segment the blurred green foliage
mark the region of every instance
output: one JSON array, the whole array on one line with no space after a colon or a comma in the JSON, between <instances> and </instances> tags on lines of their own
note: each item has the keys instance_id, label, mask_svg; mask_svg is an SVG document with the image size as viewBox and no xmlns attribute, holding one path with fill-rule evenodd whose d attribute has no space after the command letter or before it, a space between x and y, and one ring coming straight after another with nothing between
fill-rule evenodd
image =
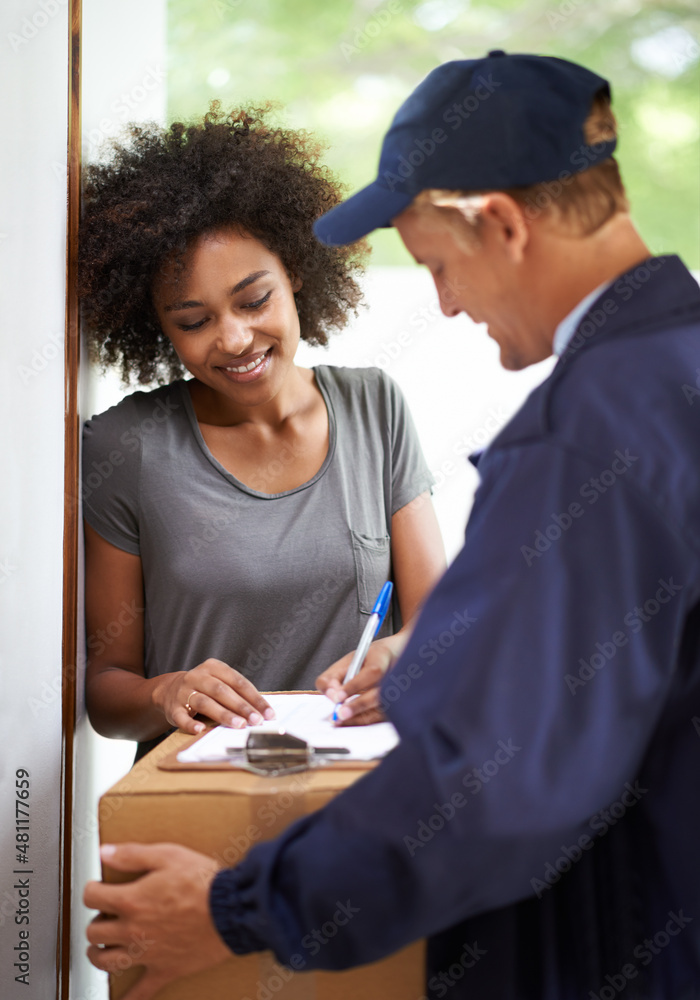
<instances>
[{"instance_id":1,"label":"blurred green foliage","mask_svg":"<svg viewBox=\"0 0 700 1000\"><path fill-rule=\"evenodd\" d=\"M199 118L216 97L227 106L279 102L282 122L315 132L328 147L325 158L351 192L375 178L381 139L399 105L430 69L447 60L478 57L493 48L558 56L580 62L611 81L620 137L617 154L637 225L654 252L678 252L691 268L700 268L700 10L697 0L517 0L275 0L168 0L169 119ZM384 230L373 235L373 264L407 264L408 255L393 232Z\"/></svg>"}]
</instances>

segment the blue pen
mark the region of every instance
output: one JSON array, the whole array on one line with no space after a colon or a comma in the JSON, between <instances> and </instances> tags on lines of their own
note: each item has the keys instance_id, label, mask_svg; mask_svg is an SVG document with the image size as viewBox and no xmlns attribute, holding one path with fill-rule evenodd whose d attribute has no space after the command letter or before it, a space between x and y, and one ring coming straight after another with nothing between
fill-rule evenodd
<instances>
[{"instance_id":1,"label":"blue pen","mask_svg":"<svg viewBox=\"0 0 700 1000\"><path fill-rule=\"evenodd\" d=\"M383 587L377 599L345 677L342 684L346 684L356 676L363 664L370 646L381 626L384 620L390 603L393 587L392 582L386 582ZM338 721L338 708L341 703L336 703L331 720Z\"/></svg>"}]
</instances>

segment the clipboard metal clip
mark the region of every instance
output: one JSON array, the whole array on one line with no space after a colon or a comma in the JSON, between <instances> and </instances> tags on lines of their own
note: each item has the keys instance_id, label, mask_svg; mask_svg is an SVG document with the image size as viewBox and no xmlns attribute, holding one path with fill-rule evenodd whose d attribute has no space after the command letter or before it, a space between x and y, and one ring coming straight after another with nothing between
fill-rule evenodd
<instances>
[{"instance_id":1,"label":"clipboard metal clip","mask_svg":"<svg viewBox=\"0 0 700 1000\"><path fill-rule=\"evenodd\" d=\"M337 747L312 747L304 740L282 731L278 732L271 731L253 732L249 734L245 748L227 748L230 764L260 776L276 777L304 771L328 763L336 758L349 754L349 749Z\"/></svg>"}]
</instances>

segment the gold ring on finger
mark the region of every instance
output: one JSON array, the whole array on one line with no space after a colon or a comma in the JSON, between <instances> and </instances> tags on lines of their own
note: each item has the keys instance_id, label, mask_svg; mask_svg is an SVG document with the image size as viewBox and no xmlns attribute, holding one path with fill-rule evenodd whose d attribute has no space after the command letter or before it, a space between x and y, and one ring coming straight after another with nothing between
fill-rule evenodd
<instances>
[{"instance_id":1,"label":"gold ring on finger","mask_svg":"<svg viewBox=\"0 0 700 1000\"><path fill-rule=\"evenodd\" d=\"M188 712L188 714L192 715L196 714L194 707L191 704L191 700L194 694L199 693L194 689L189 695L184 707Z\"/></svg>"}]
</instances>

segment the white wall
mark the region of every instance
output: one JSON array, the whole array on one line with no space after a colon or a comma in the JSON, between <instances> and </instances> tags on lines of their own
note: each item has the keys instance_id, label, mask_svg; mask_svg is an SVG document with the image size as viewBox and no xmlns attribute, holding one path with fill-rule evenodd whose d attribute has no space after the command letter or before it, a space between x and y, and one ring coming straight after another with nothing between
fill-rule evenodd
<instances>
[{"instance_id":1,"label":"white wall","mask_svg":"<svg viewBox=\"0 0 700 1000\"><path fill-rule=\"evenodd\" d=\"M366 304L348 330L334 336L327 349L301 345L296 359L301 365L328 364L381 367L398 382L407 399L430 467L437 481L433 498L450 562L462 546L464 529L478 481L477 472L467 460L467 454L485 446L520 406L529 392L544 379L554 365L552 359L518 373L507 372L500 366L498 348L482 328L463 315L449 320L440 313L432 278L426 269L417 267L370 267L364 283Z\"/></svg>"},{"instance_id":2,"label":"white wall","mask_svg":"<svg viewBox=\"0 0 700 1000\"><path fill-rule=\"evenodd\" d=\"M0 463L4 488L0 496L0 673L3 679L0 778L0 990L4 1000L55 996L60 816L62 579L64 460L64 379L63 356L65 300L66 176L68 11L65 0L40 7L38 0L5 0L0 8L0 150L0 347L3 362L0 386ZM28 865L17 860L15 813L16 770L30 771ZM16 981L19 932L29 930L29 985ZM29 923L16 923L19 900L18 879L29 880Z\"/></svg>"},{"instance_id":3,"label":"white wall","mask_svg":"<svg viewBox=\"0 0 700 1000\"><path fill-rule=\"evenodd\" d=\"M127 121L164 120L166 103L166 0L121 0L117 6L101 0L83 0L82 61L82 151L84 163L97 159L102 142L118 136ZM106 740L94 733L87 720L81 696L84 666L81 662L77 717L73 855L73 884L71 1000L102 1000L107 997L107 977L89 964L85 956L85 927L92 915L81 905L82 889L87 880L99 877L97 807L98 797L129 769L133 760L135 744L127 741ZM116 374L103 375L87 366L87 359L83 357L80 385L80 409L82 421L108 407L124 395Z\"/></svg>"}]
</instances>

